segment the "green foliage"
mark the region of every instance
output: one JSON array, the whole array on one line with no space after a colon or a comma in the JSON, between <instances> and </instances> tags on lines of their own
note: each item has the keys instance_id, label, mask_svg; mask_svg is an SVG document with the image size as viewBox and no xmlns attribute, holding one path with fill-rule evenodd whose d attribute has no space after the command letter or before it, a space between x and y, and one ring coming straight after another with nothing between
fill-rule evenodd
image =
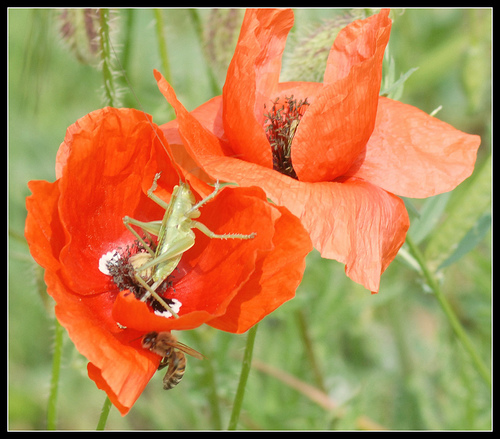
<instances>
[{"instance_id":1,"label":"green foliage","mask_svg":"<svg viewBox=\"0 0 500 439\"><path fill-rule=\"evenodd\" d=\"M456 335L434 294L423 294L433 290L410 248L405 247L383 275L380 292L374 296L345 276L342 264L321 259L315 250L308 256L306 274L294 300L289 301L260 323L253 352L254 366L250 372L237 429L325 430L384 429L489 430L492 424L490 389ZM454 191L426 200L406 200L413 221L409 235L420 250L429 273L439 287L483 364L491 364L491 167L490 152L491 106L491 9L420 9L391 12L394 20L387 66L392 79L382 88L400 95L399 99L429 112L442 105L439 117L464 131L481 135L482 141L475 173ZM103 72L79 61L60 41L58 10L9 9L9 273L8 298L9 320L9 429L45 429L53 361L53 303L40 294L40 273L32 260L23 237L27 181L34 179L54 180L55 155L69 125L91 111L102 107ZM105 429L177 429L204 430L228 426L245 348L246 335L232 335L204 327L178 334L180 340L206 355L208 360L189 359L187 372L181 384L167 393L161 389L161 373L154 377L126 418L112 406ZM162 10L171 80L178 96L190 111L213 96L219 76L206 60L201 34L212 11ZM118 10L112 17L112 43L144 110L153 115L156 123L169 121L169 108L157 89L151 70L163 67L152 10ZM95 429L105 397L87 377L86 360L75 349L64 332L57 402L57 428L62 429ZM345 11L298 9L292 43L325 20L332 20ZM124 105L139 107L124 78L114 78L121 83Z\"/></svg>"}]
</instances>

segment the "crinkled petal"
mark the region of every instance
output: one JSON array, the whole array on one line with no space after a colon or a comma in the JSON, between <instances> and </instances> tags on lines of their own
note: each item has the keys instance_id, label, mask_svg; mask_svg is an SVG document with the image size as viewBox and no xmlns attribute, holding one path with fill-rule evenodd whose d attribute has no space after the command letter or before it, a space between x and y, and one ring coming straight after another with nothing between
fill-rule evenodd
<instances>
[{"instance_id":1,"label":"crinkled petal","mask_svg":"<svg viewBox=\"0 0 500 439\"><path fill-rule=\"evenodd\" d=\"M344 174L364 149L374 127L381 81L383 55L390 36L391 22L386 9L378 14L363 20L356 21L341 30L332 48L329 56L323 89L317 94L301 120L292 143L292 163L299 180L312 182L331 181Z\"/></svg>"},{"instance_id":2,"label":"crinkled petal","mask_svg":"<svg viewBox=\"0 0 500 439\"><path fill-rule=\"evenodd\" d=\"M243 162L233 158L225 158L213 163L208 162L204 169L212 176L223 180L231 179L242 186L256 185L262 187L270 199L279 205L285 206L298 217L309 234L315 248L319 250L323 257L334 259L346 264L346 274L352 279L374 292L378 291L380 276L394 258L404 241L409 224L408 214L402 200L380 188L362 180L350 179L334 182L304 183L255 164Z\"/></svg>"},{"instance_id":3,"label":"crinkled petal","mask_svg":"<svg viewBox=\"0 0 500 439\"><path fill-rule=\"evenodd\" d=\"M380 97L375 128L364 152L345 175L361 178L398 195L417 198L431 196L452 190L472 173L481 139L476 135L466 134L412 106L386 98Z\"/></svg>"},{"instance_id":4,"label":"crinkled petal","mask_svg":"<svg viewBox=\"0 0 500 439\"><path fill-rule=\"evenodd\" d=\"M352 179L341 182L309 183L292 183L289 193L282 188L274 188L268 184L268 193L277 203L285 205L295 214L300 217L304 226L309 232L315 248L319 250L323 257L334 259L346 264L346 274L355 281L363 285L372 292L378 292L380 276L394 258L404 242L409 223L409 219L403 201L391 194L366 182ZM277 193L273 198L272 192Z\"/></svg>"},{"instance_id":5,"label":"crinkled petal","mask_svg":"<svg viewBox=\"0 0 500 439\"><path fill-rule=\"evenodd\" d=\"M51 183L44 181L29 181L28 186L32 193L32 195L26 198L26 205L28 213L25 225L25 236L30 248L30 252L35 260L43 267L49 270L58 270L60 266L58 258L60 253L66 242L65 230L59 219L58 214L59 186L57 182Z\"/></svg>"},{"instance_id":6,"label":"crinkled petal","mask_svg":"<svg viewBox=\"0 0 500 439\"><path fill-rule=\"evenodd\" d=\"M239 38L234 55L229 67L223 91L223 102L224 108L223 119L225 133L233 149L233 153L242 159L256 163L272 168L272 159L270 147L263 128L264 121L265 105L269 108L273 100L277 97L279 76L281 68L281 59L288 33L293 25L293 12L289 10L265 9L261 10L249 9L245 14Z\"/></svg>"},{"instance_id":7,"label":"crinkled petal","mask_svg":"<svg viewBox=\"0 0 500 439\"><path fill-rule=\"evenodd\" d=\"M364 63L381 50L383 52L388 41L392 22L389 18L390 9L382 9L379 13L362 20L357 20L351 23L341 30L337 36L330 51L324 76L324 84L330 84L349 75L353 66Z\"/></svg>"},{"instance_id":8,"label":"crinkled petal","mask_svg":"<svg viewBox=\"0 0 500 439\"><path fill-rule=\"evenodd\" d=\"M157 81L159 89L176 113L177 119L174 126L167 124L162 127L168 137L175 142L181 140L190 154L194 153L190 149L193 145L197 146L199 154L213 156L223 156L230 151L224 150L219 138L199 121L195 118L193 114L188 112L178 99L172 87L166 80L159 71L154 70L154 76ZM220 111L220 101L216 100L214 105L204 104L206 111L200 111L201 115L209 118L208 114L212 111ZM178 136L175 135L176 125L178 128ZM215 121L216 114L212 117ZM220 136L220 130L216 130Z\"/></svg>"},{"instance_id":9,"label":"crinkled petal","mask_svg":"<svg viewBox=\"0 0 500 439\"><path fill-rule=\"evenodd\" d=\"M94 375L90 375L102 389L104 380L109 391L109 395L122 414L126 413L140 395L152 376L155 372L159 362L159 357L140 347L140 337L142 333L121 329L111 314L115 294L110 293L91 296L81 296L70 293L61 282L56 273L46 271L45 279L47 286L47 290L56 301L56 316L61 325L66 328L69 336L80 353L86 357L100 373L102 380L96 380Z\"/></svg>"},{"instance_id":10,"label":"crinkled petal","mask_svg":"<svg viewBox=\"0 0 500 439\"><path fill-rule=\"evenodd\" d=\"M137 368L132 373L129 369L124 375L122 368L108 367L105 369L101 369L92 363L88 363L87 368L89 378L95 382L98 388L106 392L111 401L124 417L141 394L151 378L156 371L159 363L159 357L157 356L156 361L151 361L145 365L148 368L142 369ZM137 360L132 360L133 364L137 367ZM123 361L123 358L117 358L116 361Z\"/></svg>"},{"instance_id":11,"label":"crinkled petal","mask_svg":"<svg viewBox=\"0 0 500 439\"><path fill-rule=\"evenodd\" d=\"M68 244L61 250L60 259L63 269L63 274L72 290L81 294L95 294L103 291L106 275L100 271L97 263L102 255L117 248L132 243L133 237L124 226L122 218L127 215L139 220L145 220L162 217L162 209L148 199L142 188L143 184L150 186L152 182L152 177L144 184L144 176L153 148L153 141L156 137L154 131L142 112L131 110L104 109L89 114L84 119L93 123L79 124L86 129L71 132L70 154L67 158L63 176L60 180L61 197L59 203L59 215L70 237ZM173 175L175 181L179 181L176 173L172 170L164 169L162 183Z\"/></svg>"},{"instance_id":12,"label":"crinkled petal","mask_svg":"<svg viewBox=\"0 0 500 439\"><path fill-rule=\"evenodd\" d=\"M238 294L230 303L225 314L208 322L209 325L229 332L241 333L246 331L285 302L294 297L296 289L300 283L305 269L305 257L312 249L310 238L298 219L294 216L285 207L275 206L281 215L276 222L275 233L273 239L274 249L258 260L256 271L260 275L254 275L240 290Z\"/></svg>"},{"instance_id":13,"label":"crinkled petal","mask_svg":"<svg viewBox=\"0 0 500 439\"><path fill-rule=\"evenodd\" d=\"M355 281L363 285L372 292L377 292L379 288L380 276L394 258L404 242L409 225L409 218L403 200L369 183L359 180L351 179L341 182L307 184L303 191L304 206L299 204L296 196L283 202L295 213L299 214L304 225L310 233L312 241L323 257L338 260L346 265L346 274Z\"/></svg>"}]
</instances>

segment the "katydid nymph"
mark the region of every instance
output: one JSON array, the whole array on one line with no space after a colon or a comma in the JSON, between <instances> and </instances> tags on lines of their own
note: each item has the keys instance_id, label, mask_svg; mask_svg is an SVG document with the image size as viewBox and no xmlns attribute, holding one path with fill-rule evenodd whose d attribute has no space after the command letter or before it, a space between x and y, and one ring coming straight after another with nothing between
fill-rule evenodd
<instances>
[{"instance_id":1,"label":"katydid nymph","mask_svg":"<svg viewBox=\"0 0 500 439\"><path fill-rule=\"evenodd\" d=\"M125 226L137 239L146 251L131 256L129 261L135 270L134 275L135 281L145 289L146 293L140 299L144 301L151 296L177 319L178 316L160 295L156 291L178 265L184 253L195 244L195 235L192 229L196 228L212 239L253 239L257 233L245 234L217 234L195 219L201 216L199 208L215 197L219 189L219 181L216 182L214 191L209 195L197 203L189 185L181 181L173 189L169 204L153 193L157 187L157 182L162 173L157 173L151 187L147 193L149 198L165 209L165 213L161 221L142 222L126 216L123 220ZM131 225L139 227L147 234L156 236L158 240L155 251Z\"/></svg>"}]
</instances>

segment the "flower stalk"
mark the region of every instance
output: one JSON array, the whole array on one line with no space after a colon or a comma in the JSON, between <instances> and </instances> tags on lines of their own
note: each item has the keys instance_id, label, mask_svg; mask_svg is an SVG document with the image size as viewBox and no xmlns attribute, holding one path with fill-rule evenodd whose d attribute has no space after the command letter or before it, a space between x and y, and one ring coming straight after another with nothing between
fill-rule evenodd
<instances>
[{"instance_id":1,"label":"flower stalk","mask_svg":"<svg viewBox=\"0 0 500 439\"><path fill-rule=\"evenodd\" d=\"M100 26L99 33L101 48L101 56L104 90L104 105L114 107L119 106L116 100L116 91L112 65L112 57L110 41L110 36L109 17L110 13L109 9L104 8L100 10Z\"/></svg>"},{"instance_id":2,"label":"flower stalk","mask_svg":"<svg viewBox=\"0 0 500 439\"><path fill-rule=\"evenodd\" d=\"M248 332L247 341L241 369L240 379L234 401L231 416L228 427L228 430L235 430L237 426L242 405L248 376L251 368L254 344L258 325L256 323Z\"/></svg>"},{"instance_id":3,"label":"flower stalk","mask_svg":"<svg viewBox=\"0 0 500 439\"><path fill-rule=\"evenodd\" d=\"M164 22L162 13L162 9L154 9L154 13L156 24L156 34L158 42L159 48L159 53L162 64L162 68L165 76L170 83L171 81L171 74L166 41L166 38L164 30Z\"/></svg>"},{"instance_id":4,"label":"flower stalk","mask_svg":"<svg viewBox=\"0 0 500 439\"><path fill-rule=\"evenodd\" d=\"M109 414L111 407L112 404L109 398L110 397L106 397L102 408L101 413L96 429L97 431L101 431L104 430Z\"/></svg>"},{"instance_id":5,"label":"flower stalk","mask_svg":"<svg viewBox=\"0 0 500 439\"><path fill-rule=\"evenodd\" d=\"M431 288L455 334L468 354L485 383L491 388L491 379L489 370L483 362L470 339L467 335L460 321L442 291L438 282L427 266L425 259L417 245L412 241L411 237L407 236L406 242L411 252L418 263L429 287Z\"/></svg>"},{"instance_id":6,"label":"flower stalk","mask_svg":"<svg viewBox=\"0 0 500 439\"><path fill-rule=\"evenodd\" d=\"M63 338L64 330L58 320L54 318L55 326L55 335L54 350L52 368L52 376L50 386L50 392L48 401L47 416L47 430L56 430L57 414L57 404L59 385L59 381L61 365Z\"/></svg>"}]
</instances>

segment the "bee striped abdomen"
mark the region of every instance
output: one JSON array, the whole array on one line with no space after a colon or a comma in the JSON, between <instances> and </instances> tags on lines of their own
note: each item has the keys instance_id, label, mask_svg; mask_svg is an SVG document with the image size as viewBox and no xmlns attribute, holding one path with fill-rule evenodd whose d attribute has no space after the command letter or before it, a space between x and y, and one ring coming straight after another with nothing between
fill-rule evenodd
<instances>
[{"instance_id":1,"label":"bee striped abdomen","mask_svg":"<svg viewBox=\"0 0 500 439\"><path fill-rule=\"evenodd\" d=\"M186 364L186 358L184 354L180 351L173 352L168 359L168 369L166 374L163 380L163 389L168 390L174 388L182 379L185 372Z\"/></svg>"}]
</instances>

